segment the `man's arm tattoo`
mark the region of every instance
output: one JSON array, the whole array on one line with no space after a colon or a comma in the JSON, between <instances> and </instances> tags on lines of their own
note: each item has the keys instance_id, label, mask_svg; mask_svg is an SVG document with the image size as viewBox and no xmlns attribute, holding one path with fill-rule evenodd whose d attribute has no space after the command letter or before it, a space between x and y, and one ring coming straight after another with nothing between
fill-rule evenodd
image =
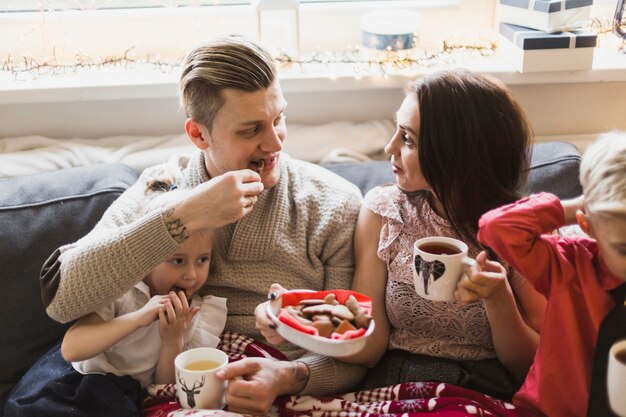
<instances>
[{"instance_id":1,"label":"man's arm tattoo","mask_svg":"<svg viewBox=\"0 0 626 417\"><path fill-rule=\"evenodd\" d=\"M174 213L175 209L173 208L163 213L165 224L167 229L171 236L177 243L181 244L189 238L189 233L186 227L179 218L174 217Z\"/></svg>"}]
</instances>

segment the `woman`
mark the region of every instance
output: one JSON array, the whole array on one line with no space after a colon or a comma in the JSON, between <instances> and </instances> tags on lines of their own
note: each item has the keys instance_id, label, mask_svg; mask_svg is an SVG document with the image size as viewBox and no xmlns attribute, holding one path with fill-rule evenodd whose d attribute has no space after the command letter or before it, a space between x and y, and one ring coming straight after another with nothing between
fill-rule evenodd
<instances>
[{"instance_id":1,"label":"woman","mask_svg":"<svg viewBox=\"0 0 626 417\"><path fill-rule=\"evenodd\" d=\"M505 86L493 77L464 71L451 71L433 74L411 83L401 107L396 114L397 129L384 151L390 155L396 182L395 186L375 188L366 195L355 233L356 268L353 290L372 296L376 329L365 349L347 361L374 366L365 379L365 389L408 381L441 381L473 389L504 399L510 398L524 379L536 351L545 301L523 277L489 257L494 257L476 239L479 217L488 210L516 200L527 175L532 131L522 109ZM469 254L477 259L479 268L472 267L459 282L454 301L432 301L421 298L415 292L412 269L413 244L417 239L428 236L447 236L462 240L469 245Z\"/></svg>"},{"instance_id":2,"label":"woman","mask_svg":"<svg viewBox=\"0 0 626 417\"><path fill-rule=\"evenodd\" d=\"M356 268L352 289L372 297L376 327L363 352L342 360L374 367L364 380L364 389L391 385L408 381L441 381L473 389L503 399L510 399L527 373L537 348L545 301L522 276L492 259L493 255L476 240L479 217L488 210L516 200L527 175L532 131L523 111L503 84L491 77L464 71L450 71L427 76L410 84L405 98L396 115L397 129L384 151L391 156L396 185L376 188L367 193L360 213L355 234ZM453 301L430 301L417 296L413 282L413 244L417 239L430 236L447 236L462 240L469 245L469 255L477 259L479 267L470 268L460 281ZM256 312L257 326L270 343L282 343L260 305ZM270 292L284 290L276 284L270 288Z\"/></svg>"}]
</instances>

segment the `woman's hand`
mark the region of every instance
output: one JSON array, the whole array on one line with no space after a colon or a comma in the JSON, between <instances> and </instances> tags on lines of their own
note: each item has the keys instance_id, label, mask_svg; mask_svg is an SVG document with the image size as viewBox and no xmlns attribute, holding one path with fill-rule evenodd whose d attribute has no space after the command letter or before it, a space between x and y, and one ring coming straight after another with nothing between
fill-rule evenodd
<instances>
[{"instance_id":1,"label":"woman's hand","mask_svg":"<svg viewBox=\"0 0 626 417\"><path fill-rule=\"evenodd\" d=\"M271 285L268 294L268 301L260 304L255 308L255 312L256 322L255 327L260 330L261 334L265 337L266 341L271 344L276 345L284 342L284 338L277 333L275 324L270 319L267 313L267 306L269 302L277 300L280 298L282 293L287 290L280 285L275 283Z\"/></svg>"},{"instance_id":2,"label":"woman's hand","mask_svg":"<svg viewBox=\"0 0 626 417\"><path fill-rule=\"evenodd\" d=\"M495 299L511 291L508 282L506 269L498 262L488 260L486 251L481 251L476 258L478 266L472 266L467 268L466 273L459 281L455 294L455 298L463 304L467 304L480 299L490 300Z\"/></svg>"},{"instance_id":3,"label":"woman's hand","mask_svg":"<svg viewBox=\"0 0 626 417\"><path fill-rule=\"evenodd\" d=\"M277 397L286 394L294 394L302 391L308 382L309 374L308 366L301 362L280 361L264 358L246 358L226 365L216 373L218 379L229 380L225 396L225 401L230 411L244 414L265 415Z\"/></svg>"},{"instance_id":4,"label":"woman's hand","mask_svg":"<svg viewBox=\"0 0 626 417\"><path fill-rule=\"evenodd\" d=\"M172 291L168 296L169 300L158 312L160 324L160 333L164 344L175 344L182 343L184 334L191 321L200 308L198 306L191 308L183 291L176 293Z\"/></svg>"}]
</instances>

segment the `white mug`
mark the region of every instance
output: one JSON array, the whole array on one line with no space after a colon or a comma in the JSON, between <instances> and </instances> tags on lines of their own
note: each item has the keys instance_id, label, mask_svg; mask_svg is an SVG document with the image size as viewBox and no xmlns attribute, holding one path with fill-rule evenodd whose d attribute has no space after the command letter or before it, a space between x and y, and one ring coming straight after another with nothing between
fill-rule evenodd
<instances>
[{"instance_id":1,"label":"white mug","mask_svg":"<svg viewBox=\"0 0 626 417\"><path fill-rule=\"evenodd\" d=\"M476 265L476 261L468 256L468 248L466 244L459 240L447 237L428 237L417 240L414 245L413 258L413 275L415 288L418 295L429 300L440 301L446 301L452 299L459 280L464 271L464 266Z\"/></svg>"},{"instance_id":2,"label":"white mug","mask_svg":"<svg viewBox=\"0 0 626 417\"><path fill-rule=\"evenodd\" d=\"M613 344L609 351L607 378L607 387L609 403L613 412L619 416L626 417L626 344L626 340L622 340Z\"/></svg>"},{"instance_id":3,"label":"white mug","mask_svg":"<svg viewBox=\"0 0 626 417\"><path fill-rule=\"evenodd\" d=\"M183 408L204 409L222 409L224 405L224 396L226 385L226 381L217 380L215 373L228 362L228 357L223 351L213 348L194 348L181 353L175 358L176 387L178 400Z\"/></svg>"}]
</instances>

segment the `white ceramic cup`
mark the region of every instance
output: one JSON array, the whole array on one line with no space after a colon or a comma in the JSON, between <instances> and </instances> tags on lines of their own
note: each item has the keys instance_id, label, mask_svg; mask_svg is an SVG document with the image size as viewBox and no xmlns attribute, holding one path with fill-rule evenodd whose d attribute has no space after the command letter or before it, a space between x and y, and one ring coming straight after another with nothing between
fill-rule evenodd
<instances>
[{"instance_id":1,"label":"white ceramic cup","mask_svg":"<svg viewBox=\"0 0 626 417\"><path fill-rule=\"evenodd\" d=\"M622 340L613 344L609 351L607 378L607 386L609 402L612 411L619 416L626 417L626 340Z\"/></svg>"},{"instance_id":2,"label":"white ceramic cup","mask_svg":"<svg viewBox=\"0 0 626 417\"><path fill-rule=\"evenodd\" d=\"M417 240L414 245L413 258L413 273L415 289L418 295L429 300L440 301L452 300L459 279L464 272L464 266L476 265L476 261L468 256L468 248L466 244L459 240L447 237L428 237Z\"/></svg>"},{"instance_id":3,"label":"white ceramic cup","mask_svg":"<svg viewBox=\"0 0 626 417\"><path fill-rule=\"evenodd\" d=\"M183 408L204 409L222 409L224 406L224 394L226 386L226 381L220 381L215 377L215 373L228 362L228 357L223 351L213 348L194 348L181 353L175 358L176 387L178 400ZM208 361L214 366L209 369L207 366L199 366L190 369L194 364L199 365L207 365Z\"/></svg>"}]
</instances>

